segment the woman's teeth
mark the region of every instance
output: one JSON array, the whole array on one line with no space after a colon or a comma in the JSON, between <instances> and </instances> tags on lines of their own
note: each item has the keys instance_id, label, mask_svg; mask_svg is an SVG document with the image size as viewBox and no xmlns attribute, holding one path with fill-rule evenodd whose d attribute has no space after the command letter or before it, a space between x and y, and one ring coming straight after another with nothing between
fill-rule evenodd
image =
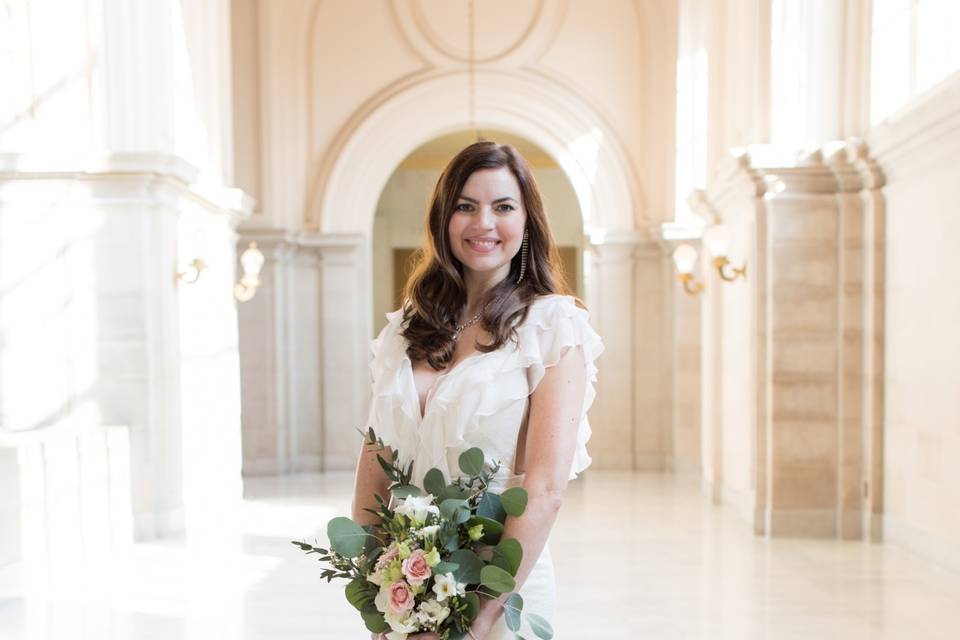
<instances>
[{"instance_id":1,"label":"woman's teeth","mask_svg":"<svg viewBox=\"0 0 960 640\"><path fill-rule=\"evenodd\" d=\"M499 243L499 241L485 240L472 240L466 240L471 246L477 249L484 250L490 250Z\"/></svg>"}]
</instances>

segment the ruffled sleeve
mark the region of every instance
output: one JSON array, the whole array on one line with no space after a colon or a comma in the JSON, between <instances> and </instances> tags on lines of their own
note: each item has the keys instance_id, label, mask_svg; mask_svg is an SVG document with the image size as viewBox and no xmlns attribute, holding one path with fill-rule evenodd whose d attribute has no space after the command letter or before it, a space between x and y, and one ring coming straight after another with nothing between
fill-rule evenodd
<instances>
[{"instance_id":1,"label":"ruffled sleeve","mask_svg":"<svg viewBox=\"0 0 960 640\"><path fill-rule=\"evenodd\" d=\"M577 442L570 474L571 480L589 466L592 460L587 450L587 443L592 433L587 414L596 396L597 369L595 361L604 350L603 341L590 325L588 311L577 306L574 297L554 295L539 300L531 307L526 320L518 330L519 346L523 359L526 363L529 392L533 393L544 376L547 368L556 365L568 347L580 346L583 351L586 370L586 387L578 427Z\"/></svg>"},{"instance_id":2,"label":"ruffled sleeve","mask_svg":"<svg viewBox=\"0 0 960 640\"><path fill-rule=\"evenodd\" d=\"M400 386L399 368L402 364L403 354L398 351L402 348L402 340L397 339L401 330L402 310L397 310L386 314L387 324L370 343L370 366L371 390L370 408L366 428L372 427L377 435L388 445L396 448L401 445L401 436L403 432L399 423L402 418L402 412L398 414L398 409L402 409L404 394Z\"/></svg>"}]
</instances>

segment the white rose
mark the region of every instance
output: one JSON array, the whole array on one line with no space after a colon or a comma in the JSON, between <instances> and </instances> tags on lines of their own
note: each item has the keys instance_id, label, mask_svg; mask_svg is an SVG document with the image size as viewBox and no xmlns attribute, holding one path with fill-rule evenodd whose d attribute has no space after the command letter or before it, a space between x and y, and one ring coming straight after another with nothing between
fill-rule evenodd
<instances>
[{"instance_id":1,"label":"white rose","mask_svg":"<svg viewBox=\"0 0 960 640\"><path fill-rule=\"evenodd\" d=\"M381 588L374 600L374 603L377 609L381 613L385 613L392 610L389 605L390 601L389 590L390 583L381 584Z\"/></svg>"},{"instance_id":2,"label":"white rose","mask_svg":"<svg viewBox=\"0 0 960 640\"><path fill-rule=\"evenodd\" d=\"M413 633L419 631L419 621L412 611L405 611L401 614L397 614L390 610L384 614L384 619L394 632L401 634Z\"/></svg>"},{"instance_id":3,"label":"white rose","mask_svg":"<svg viewBox=\"0 0 960 640\"><path fill-rule=\"evenodd\" d=\"M432 514L439 516L439 508L432 504L433 497L430 493L424 496L409 496L396 508L396 512L409 518L415 522L420 523L425 522L427 515Z\"/></svg>"}]
</instances>

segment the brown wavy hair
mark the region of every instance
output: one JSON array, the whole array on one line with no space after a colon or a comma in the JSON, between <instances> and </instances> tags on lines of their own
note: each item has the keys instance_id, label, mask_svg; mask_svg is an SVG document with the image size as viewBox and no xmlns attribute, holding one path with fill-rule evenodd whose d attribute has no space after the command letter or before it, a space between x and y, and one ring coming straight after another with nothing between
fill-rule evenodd
<instances>
[{"instance_id":1,"label":"brown wavy hair","mask_svg":"<svg viewBox=\"0 0 960 640\"><path fill-rule=\"evenodd\" d=\"M569 288L562 271L559 255L537 184L525 160L512 146L498 144L492 141L480 141L467 146L450 161L438 179L427 210L423 246L415 253L413 269L404 287L404 329L402 334L408 341L407 354L413 361L426 360L435 371L448 367L455 354L454 334L461 311L467 300L462 264L452 253L448 239L449 222L467 179L477 170L507 167L520 185L528 236L528 260L523 280L517 285L521 261L520 250L512 260L509 274L486 292L480 304L484 310L479 325L493 337L490 344L474 343L479 352L495 351L510 339L516 340L516 326L525 320L530 306L538 295L569 294Z\"/></svg>"}]
</instances>

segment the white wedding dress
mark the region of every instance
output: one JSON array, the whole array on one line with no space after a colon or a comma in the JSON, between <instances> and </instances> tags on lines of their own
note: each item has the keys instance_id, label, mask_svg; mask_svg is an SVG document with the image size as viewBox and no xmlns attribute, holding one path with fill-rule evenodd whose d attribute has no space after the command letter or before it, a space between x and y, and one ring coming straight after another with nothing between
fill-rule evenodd
<instances>
[{"instance_id":1,"label":"white wedding dress","mask_svg":"<svg viewBox=\"0 0 960 640\"><path fill-rule=\"evenodd\" d=\"M386 313L388 323L371 343L372 398L368 424L395 451L404 467L413 459L412 483L421 487L424 474L433 467L440 469L448 480L460 474L458 459L464 450L477 446L484 451L488 464L499 459L501 466L492 490L499 493L511 486L523 485L523 474L513 474L519 432L530 396L549 367L557 363L566 347L581 346L585 357L587 382L570 479L574 478L592 462L586 447L591 431L586 414L594 399L597 368L594 362L605 347L589 323L587 311L576 306L572 296L552 295L536 298L523 324L517 327L518 344L509 341L497 351L473 354L438 376L426 398L426 406L422 417L410 359L406 354L407 341L402 335L402 310ZM556 593L552 561L548 543L520 589L525 611L537 613L553 623ZM502 640L515 638L501 617L487 639ZM525 623L520 633L530 640L536 637Z\"/></svg>"}]
</instances>

